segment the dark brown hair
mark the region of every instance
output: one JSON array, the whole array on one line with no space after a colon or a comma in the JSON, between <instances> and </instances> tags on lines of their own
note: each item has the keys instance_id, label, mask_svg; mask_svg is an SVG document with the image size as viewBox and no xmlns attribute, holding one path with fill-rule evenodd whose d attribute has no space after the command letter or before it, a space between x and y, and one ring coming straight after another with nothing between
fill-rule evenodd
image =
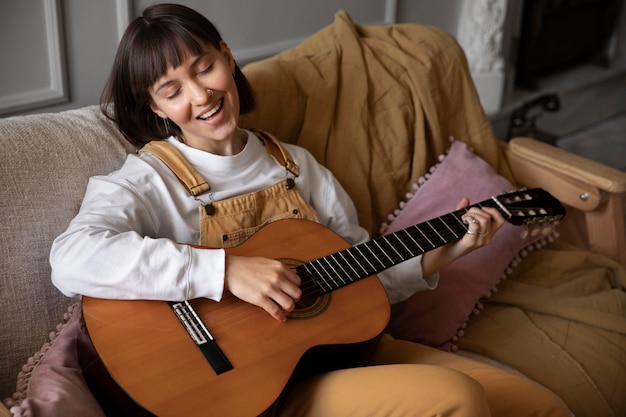
<instances>
[{"instance_id":1,"label":"dark brown hair","mask_svg":"<svg viewBox=\"0 0 626 417\"><path fill-rule=\"evenodd\" d=\"M152 140L162 140L172 135L181 134L180 128L172 122L167 123L154 113L150 107L149 87L171 67L177 68L188 55L200 55L203 51L203 44L210 44L220 51L222 38L215 26L201 14L185 6L174 4L155 4L144 9L142 15L131 22L124 33L117 50L111 73L101 97L100 106L103 113L114 122L127 140L134 145L141 146ZM240 102L240 114L253 111L255 103L249 83L237 65L234 74Z\"/></svg>"}]
</instances>

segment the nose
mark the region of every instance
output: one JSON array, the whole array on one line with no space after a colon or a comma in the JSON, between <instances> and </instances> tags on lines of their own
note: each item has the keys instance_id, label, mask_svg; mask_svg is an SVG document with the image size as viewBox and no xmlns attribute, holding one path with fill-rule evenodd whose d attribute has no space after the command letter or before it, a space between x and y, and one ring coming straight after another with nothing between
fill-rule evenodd
<instances>
[{"instance_id":1,"label":"nose","mask_svg":"<svg viewBox=\"0 0 626 417\"><path fill-rule=\"evenodd\" d=\"M214 94L213 90L202 85L196 82L197 83L191 83L190 90L190 99L194 104L199 105L204 105L212 98Z\"/></svg>"}]
</instances>

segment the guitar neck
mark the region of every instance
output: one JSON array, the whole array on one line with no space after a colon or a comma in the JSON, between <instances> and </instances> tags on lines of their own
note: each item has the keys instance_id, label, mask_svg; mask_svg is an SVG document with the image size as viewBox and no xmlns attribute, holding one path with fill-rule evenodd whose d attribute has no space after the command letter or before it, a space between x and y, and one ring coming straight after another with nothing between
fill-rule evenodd
<instances>
[{"instance_id":1,"label":"guitar neck","mask_svg":"<svg viewBox=\"0 0 626 417\"><path fill-rule=\"evenodd\" d=\"M469 227L461 220L461 216L471 208L465 208L377 238L298 266L296 270L301 278L310 280L315 284L312 291L319 295L333 291L364 278L381 272L393 266L449 243L460 240L467 231ZM495 199L490 199L474 205L472 207L495 207L506 219L512 215Z\"/></svg>"}]
</instances>

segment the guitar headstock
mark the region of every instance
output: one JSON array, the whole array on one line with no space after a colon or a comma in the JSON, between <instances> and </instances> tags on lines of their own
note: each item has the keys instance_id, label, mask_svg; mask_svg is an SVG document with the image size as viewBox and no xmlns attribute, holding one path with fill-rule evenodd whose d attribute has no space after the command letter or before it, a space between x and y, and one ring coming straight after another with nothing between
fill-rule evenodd
<instances>
[{"instance_id":1,"label":"guitar headstock","mask_svg":"<svg viewBox=\"0 0 626 417\"><path fill-rule=\"evenodd\" d=\"M559 221L565 216L566 212L564 207L556 198L546 191L540 188L526 189L508 193L493 197L497 204L497 206L507 221L515 225L523 225L528 227L539 224L546 223L554 223Z\"/></svg>"}]
</instances>

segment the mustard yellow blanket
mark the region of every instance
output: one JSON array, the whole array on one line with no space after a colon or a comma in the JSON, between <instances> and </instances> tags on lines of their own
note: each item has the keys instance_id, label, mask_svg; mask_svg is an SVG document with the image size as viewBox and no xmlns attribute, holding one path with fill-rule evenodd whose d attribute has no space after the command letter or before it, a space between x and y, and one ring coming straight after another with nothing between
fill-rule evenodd
<instances>
[{"instance_id":1,"label":"mustard yellow blanket","mask_svg":"<svg viewBox=\"0 0 626 417\"><path fill-rule=\"evenodd\" d=\"M523 373L550 388L565 400L577 417L626 417L626 273L618 264L604 257L571 248L558 248L534 252L518 266L513 275L499 285L501 289L486 302L483 311L471 320L465 334L458 342L462 348L499 360L513 366Z\"/></svg>"},{"instance_id":2,"label":"mustard yellow blanket","mask_svg":"<svg viewBox=\"0 0 626 417\"><path fill-rule=\"evenodd\" d=\"M331 169L355 202L362 225L374 235L389 212L394 210L410 188L450 145L450 136L467 141L485 159L501 173L511 179L508 169L501 161L491 127L480 105L462 50L450 35L438 29L413 25L396 25L385 27L356 26L345 13L339 12L334 23L308 38L300 45L269 59L251 64L243 68L258 98L258 110L242 119L244 126L260 128L272 132L283 141L296 143L309 149L320 162Z\"/></svg>"},{"instance_id":3,"label":"mustard yellow blanket","mask_svg":"<svg viewBox=\"0 0 626 417\"><path fill-rule=\"evenodd\" d=\"M363 226L376 236L380 224L447 147L451 136L466 142L501 174L511 180L511 175L500 153L490 125L480 105L462 50L451 36L437 29L414 25L395 25L387 27L366 27L355 25L346 14L340 12L333 23L291 50L243 68L258 98L258 110L242 119L243 126L260 128L275 133L281 140L307 147L321 163L330 168L354 200ZM489 301L481 314L473 318L464 336L458 341L461 347L507 363L554 391L563 398L578 417L626 417L626 279L623 268L605 258L587 253L559 248L535 252L522 263Z\"/></svg>"}]
</instances>

